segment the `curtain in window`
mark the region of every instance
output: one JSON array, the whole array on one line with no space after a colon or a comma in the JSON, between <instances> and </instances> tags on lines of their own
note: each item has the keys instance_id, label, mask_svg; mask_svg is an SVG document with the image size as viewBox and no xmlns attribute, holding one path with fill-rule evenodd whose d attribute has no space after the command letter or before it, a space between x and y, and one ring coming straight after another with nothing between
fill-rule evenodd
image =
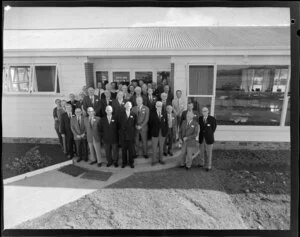
<instances>
[{"instance_id":1,"label":"curtain in window","mask_svg":"<svg viewBox=\"0 0 300 237\"><path fill-rule=\"evenodd\" d=\"M189 94L192 95L212 95L213 91L213 66L190 66L189 69Z\"/></svg>"},{"instance_id":2,"label":"curtain in window","mask_svg":"<svg viewBox=\"0 0 300 237\"><path fill-rule=\"evenodd\" d=\"M264 69L263 77L262 86L262 91L264 92L273 90L272 89L272 83L273 85L271 78L271 69Z\"/></svg>"},{"instance_id":3,"label":"curtain in window","mask_svg":"<svg viewBox=\"0 0 300 237\"><path fill-rule=\"evenodd\" d=\"M241 90L242 90L246 92L250 92L252 90L253 84L253 79L255 71L254 69L243 69L242 72L242 79Z\"/></svg>"}]
</instances>

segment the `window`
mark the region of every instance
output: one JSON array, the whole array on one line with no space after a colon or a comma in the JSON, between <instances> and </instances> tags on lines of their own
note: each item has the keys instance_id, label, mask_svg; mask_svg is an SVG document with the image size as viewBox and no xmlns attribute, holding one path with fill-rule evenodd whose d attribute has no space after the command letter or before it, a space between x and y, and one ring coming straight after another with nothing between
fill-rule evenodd
<instances>
[{"instance_id":1,"label":"window","mask_svg":"<svg viewBox=\"0 0 300 237\"><path fill-rule=\"evenodd\" d=\"M135 79L138 80L143 80L145 84L146 83L152 83L153 79L153 77L152 72L135 72Z\"/></svg>"},{"instance_id":2,"label":"window","mask_svg":"<svg viewBox=\"0 0 300 237\"><path fill-rule=\"evenodd\" d=\"M218 66L217 71L215 107L215 115L218 121L218 124L229 125L266 125L264 126L280 125L281 114L283 106L284 94L287 79L288 71L287 67L279 66Z\"/></svg>"},{"instance_id":3,"label":"window","mask_svg":"<svg viewBox=\"0 0 300 237\"><path fill-rule=\"evenodd\" d=\"M161 85L162 84L162 80L165 79L167 80L167 84L170 85L170 72L168 71L158 71L157 74L157 85Z\"/></svg>"},{"instance_id":4,"label":"window","mask_svg":"<svg viewBox=\"0 0 300 237\"><path fill-rule=\"evenodd\" d=\"M201 66L195 65L197 66L189 66L189 87L188 94L192 96L203 95L212 95L213 93L213 78L214 66Z\"/></svg>"},{"instance_id":5,"label":"window","mask_svg":"<svg viewBox=\"0 0 300 237\"><path fill-rule=\"evenodd\" d=\"M102 82L103 85L107 80L107 83L109 79L108 76L108 71L96 71L96 84L97 86L98 82Z\"/></svg>"},{"instance_id":6,"label":"window","mask_svg":"<svg viewBox=\"0 0 300 237\"><path fill-rule=\"evenodd\" d=\"M59 86L57 68L56 66L44 65L33 65L29 66L3 66L3 91L7 93L14 92L26 93L39 92L59 92Z\"/></svg>"},{"instance_id":7,"label":"window","mask_svg":"<svg viewBox=\"0 0 300 237\"><path fill-rule=\"evenodd\" d=\"M123 82L129 83L130 81L130 72L113 72L113 81L119 83L117 82L121 82L125 83Z\"/></svg>"}]
</instances>

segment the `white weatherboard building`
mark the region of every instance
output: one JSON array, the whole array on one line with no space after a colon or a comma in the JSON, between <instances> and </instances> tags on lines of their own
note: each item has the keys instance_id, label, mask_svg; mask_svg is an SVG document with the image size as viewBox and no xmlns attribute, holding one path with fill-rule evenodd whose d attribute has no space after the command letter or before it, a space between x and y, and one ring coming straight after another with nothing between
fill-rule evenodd
<instances>
[{"instance_id":1,"label":"white weatherboard building","mask_svg":"<svg viewBox=\"0 0 300 237\"><path fill-rule=\"evenodd\" d=\"M70 29L4 30L3 90L2 103L3 138L56 138L52 113L55 98L68 98L69 93L79 93L83 85L96 85L97 81L105 79L112 81L137 79L145 77L155 82L160 80L162 75L168 77L173 91L182 90L184 96L194 96L201 106L208 106L218 122L216 141L259 141L290 142L290 109L289 94L290 72L290 27L251 27L160 27L126 28Z\"/></svg>"}]
</instances>

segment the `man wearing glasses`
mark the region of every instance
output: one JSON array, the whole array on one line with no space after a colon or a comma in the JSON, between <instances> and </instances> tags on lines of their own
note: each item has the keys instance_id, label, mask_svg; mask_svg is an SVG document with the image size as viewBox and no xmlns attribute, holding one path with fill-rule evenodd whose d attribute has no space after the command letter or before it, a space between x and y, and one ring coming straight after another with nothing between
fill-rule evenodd
<instances>
[{"instance_id":1,"label":"man wearing glasses","mask_svg":"<svg viewBox=\"0 0 300 237\"><path fill-rule=\"evenodd\" d=\"M209 111L207 107L203 107L202 112L202 116L199 117L200 132L199 135L200 150L201 156L201 162L200 166L203 166L203 163L206 170L206 171L210 171L212 166L212 152L214 140L214 133L216 129L217 125L216 120L213 116L209 115L208 116Z\"/></svg>"}]
</instances>

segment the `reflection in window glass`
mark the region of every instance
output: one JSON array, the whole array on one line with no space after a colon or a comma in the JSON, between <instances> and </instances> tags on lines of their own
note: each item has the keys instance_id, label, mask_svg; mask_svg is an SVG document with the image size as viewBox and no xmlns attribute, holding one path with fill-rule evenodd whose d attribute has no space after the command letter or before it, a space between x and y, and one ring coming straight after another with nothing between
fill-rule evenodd
<instances>
[{"instance_id":1,"label":"reflection in window glass","mask_svg":"<svg viewBox=\"0 0 300 237\"><path fill-rule=\"evenodd\" d=\"M280 125L280 121L283 103L285 87L287 78L287 67L281 66L218 66L216 86L215 113L219 124L228 125L266 125L264 126ZM279 88L274 89L274 86L279 86Z\"/></svg>"},{"instance_id":2,"label":"reflection in window glass","mask_svg":"<svg viewBox=\"0 0 300 237\"><path fill-rule=\"evenodd\" d=\"M201 115L202 113L201 112L203 107L207 107L209 110L210 112L211 108L211 97L188 97L188 101L192 101L194 106L194 110L195 110Z\"/></svg>"},{"instance_id":3,"label":"reflection in window glass","mask_svg":"<svg viewBox=\"0 0 300 237\"><path fill-rule=\"evenodd\" d=\"M130 72L113 72L113 81L116 82L120 82L125 83L123 82L129 83L130 81Z\"/></svg>"},{"instance_id":4,"label":"reflection in window glass","mask_svg":"<svg viewBox=\"0 0 300 237\"><path fill-rule=\"evenodd\" d=\"M153 77L152 72L135 72L135 79L138 80L143 80L145 84L146 83L152 83L153 79Z\"/></svg>"},{"instance_id":5,"label":"reflection in window glass","mask_svg":"<svg viewBox=\"0 0 300 237\"><path fill-rule=\"evenodd\" d=\"M5 92L27 92L29 91L30 71L30 67L28 66L14 66L5 69L4 67L3 71L3 75L6 77L3 77L3 88Z\"/></svg>"}]
</instances>

